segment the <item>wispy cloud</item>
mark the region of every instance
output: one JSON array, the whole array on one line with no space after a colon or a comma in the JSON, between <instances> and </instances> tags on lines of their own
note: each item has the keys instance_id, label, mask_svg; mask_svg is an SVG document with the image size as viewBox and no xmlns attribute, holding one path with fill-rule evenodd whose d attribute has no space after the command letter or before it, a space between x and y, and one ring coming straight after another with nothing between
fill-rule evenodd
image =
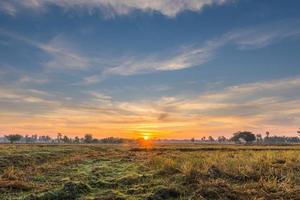
<instances>
[{"instance_id":1,"label":"wispy cloud","mask_svg":"<svg viewBox=\"0 0 300 200\"><path fill-rule=\"evenodd\" d=\"M13 86L17 88L20 86L31 85L38 85L48 83L50 80L48 75L37 72L27 72L13 65L0 65L0 81L2 86L6 85L9 86Z\"/></svg>"},{"instance_id":2,"label":"wispy cloud","mask_svg":"<svg viewBox=\"0 0 300 200\"><path fill-rule=\"evenodd\" d=\"M111 58L114 62L103 70L100 74L94 74L91 76L85 77L83 81L84 84L93 84L105 79L108 76L116 75L125 76L149 73L157 71L169 71L178 70L203 65L213 59L217 51L221 48L229 44L233 44L240 50L252 49L257 48L262 48L285 39L300 36L300 20L284 20L286 21L281 21L249 28L238 29L224 34L219 37L208 40L201 44L197 44L181 47L175 50L173 49L159 52L148 55L124 56L120 58Z\"/></svg>"},{"instance_id":3,"label":"wispy cloud","mask_svg":"<svg viewBox=\"0 0 300 200\"><path fill-rule=\"evenodd\" d=\"M33 76L26 75L22 75L18 81L18 82L22 84L27 83L33 83L40 84L47 83L49 80L44 77L44 78Z\"/></svg>"},{"instance_id":4,"label":"wispy cloud","mask_svg":"<svg viewBox=\"0 0 300 200\"><path fill-rule=\"evenodd\" d=\"M55 106L59 105L59 101L51 100L44 97L46 97L52 96L47 92L43 91L34 89L19 89L7 87L1 87L0 90L0 98L1 106L5 104L5 102L8 103L13 103L22 104L26 103L35 104L42 104L45 106Z\"/></svg>"},{"instance_id":5,"label":"wispy cloud","mask_svg":"<svg viewBox=\"0 0 300 200\"><path fill-rule=\"evenodd\" d=\"M41 46L39 47L43 50L51 57L50 60L45 63L45 66L51 69L56 69L83 70L89 68L91 65L91 61L87 58L79 53L80 52L75 52L74 48L69 47L69 45L66 41L62 36L57 36L50 41L46 44L39 45Z\"/></svg>"},{"instance_id":6,"label":"wispy cloud","mask_svg":"<svg viewBox=\"0 0 300 200\"><path fill-rule=\"evenodd\" d=\"M120 15L127 15L132 12L137 10L145 12L158 12L168 17L174 17L180 13L184 11L190 11L199 12L206 6L218 5L222 5L233 0L187 0L183 1L181 0L177 1L171 0L124 0L123 1L117 0L94 0L90 1L82 0L73 0L69 1L55 0L21 0L23 1L15 0L5 0L0 3L0 9L7 13L7 14L14 15L23 10L38 10L45 9L50 6L58 6L66 11L71 10L76 10L83 11L90 15L99 12L107 18L111 18Z\"/></svg>"},{"instance_id":7,"label":"wispy cloud","mask_svg":"<svg viewBox=\"0 0 300 200\"><path fill-rule=\"evenodd\" d=\"M213 59L217 51L227 45L232 44L241 50L258 48L262 48L288 38L299 37L300 33L300 20L295 19L291 19L253 27L243 28L228 32L218 37L196 44L182 46L176 49L168 49L150 54L145 55L138 53L134 55L128 55L118 56L114 55L104 58L100 56L94 57L82 55L80 49L68 42L63 35L58 35L46 43L38 42L10 31L4 29L0 29L0 34L4 34L8 36L40 49L50 57L42 63L49 70L84 70L88 69L92 75L84 77L78 84L93 84L103 80L110 76L118 75L119 76L127 76L139 74L151 73L159 71L168 71L179 70L202 65Z\"/></svg>"},{"instance_id":8,"label":"wispy cloud","mask_svg":"<svg viewBox=\"0 0 300 200\"><path fill-rule=\"evenodd\" d=\"M300 19L291 19L289 20L284 20L254 27L246 28L225 34L224 36L228 41L232 41L234 44L238 45L238 47L242 49L249 48L261 48L280 41L287 38L294 37L299 37L300 33Z\"/></svg>"},{"instance_id":9,"label":"wispy cloud","mask_svg":"<svg viewBox=\"0 0 300 200\"><path fill-rule=\"evenodd\" d=\"M44 62L44 66L49 69L53 69L60 70L58 69L77 70L83 70L89 68L91 65L91 61L87 58L74 50L76 48L71 48L67 41L63 37L62 35L58 35L48 42L46 43L38 42L24 36L11 31L5 30L7 29L0 28L0 34L3 34L7 36L25 43L41 50L50 57Z\"/></svg>"},{"instance_id":10,"label":"wispy cloud","mask_svg":"<svg viewBox=\"0 0 300 200\"><path fill-rule=\"evenodd\" d=\"M209 42L199 47L192 46L194 47L183 47L178 50L174 51L170 53L170 51L166 52L161 52L149 56L141 57L127 57L120 60L119 66L108 68L103 71L103 76L110 75L131 75L136 74L147 73L155 71L170 71L183 69L191 67L196 65L200 65L207 62L211 58L213 51L217 48L219 44L210 42Z\"/></svg>"},{"instance_id":11,"label":"wispy cloud","mask_svg":"<svg viewBox=\"0 0 300 200\"><path fill-rule=\"evenodd\" d=\"M16 12L17 14L17 9L15 5L8 1L1 1L0 4L0 9L4 12L12 16L15 16Z\"/></svg>"},{"instance_id":12,"label":"wispy cloud","mask_svg":"<svg viewBox=\"0 0 300 200\"><path fill-rule=\"evenodd\" d=\"M203 64L209 61L212 57L215 50L219 44L217 43L209 42L203 46L199 45L197 47L193 46L187 47L182 47L175 51L174 50L154 53L150 55L121 56L121 58L111 58L113 62L106 64L105 68L99 73L88 76L83 78L82 84L93 84L103 80L110 76L118 75L119 76L128 76L132 75L141 74L152 73L158 71L171 71L184 69Z\"/></svg>"}]
</instances>

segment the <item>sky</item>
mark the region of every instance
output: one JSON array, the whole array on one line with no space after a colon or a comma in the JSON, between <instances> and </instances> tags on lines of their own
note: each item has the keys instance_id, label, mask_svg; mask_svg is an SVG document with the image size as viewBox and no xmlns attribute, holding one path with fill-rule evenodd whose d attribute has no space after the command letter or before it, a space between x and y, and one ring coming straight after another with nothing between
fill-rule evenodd
<instances>
[{"instance_id":1,"label":"sky","mask_svg":"<svg viewBox=\"0 0 300 200\"><path fill-rule=\"evenodd\" d=\"M246 130L262 134L268 131L272 134L281 135L296 136L300 123L300 1L292 0L133 0L0 0L0 136L9 133L32 134L47 134L55 137L58 132L74 137L90 133L99 138L109 136L131 138L137 138L147 136L151 138L200 138L204 136L231 136L234 132Z\"/></svg>"}]
</instances>

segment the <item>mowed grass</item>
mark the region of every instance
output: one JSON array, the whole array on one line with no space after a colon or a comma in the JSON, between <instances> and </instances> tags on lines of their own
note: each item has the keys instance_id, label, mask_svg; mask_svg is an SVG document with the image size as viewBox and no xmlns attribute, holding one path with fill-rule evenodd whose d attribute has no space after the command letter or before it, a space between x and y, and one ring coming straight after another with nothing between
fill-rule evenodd
<instances>
[{"instance_id":1,"label":"mowed grass","mask_svg":"<svg viewBox=\"0 0 300 200\"><path fill-rule=\"evenodd\" d=\"M70 199L96 199L101 200L144 199L150 200L171 199L260 199L300 199L300 146L249 146L225 145L175 144L155 145L150 148L144 148L140 146L114 145L0 145L0 199L27 199L31 200Z\"/></svg>"}]
</instances>

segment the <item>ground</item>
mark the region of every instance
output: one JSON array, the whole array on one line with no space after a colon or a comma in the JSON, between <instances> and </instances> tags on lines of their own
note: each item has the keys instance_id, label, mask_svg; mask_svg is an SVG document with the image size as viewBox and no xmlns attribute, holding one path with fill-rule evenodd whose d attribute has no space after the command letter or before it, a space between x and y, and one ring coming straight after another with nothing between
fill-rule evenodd
<instances>
[{"instance_id":1,"label":"ground","mask_svg":"<svg viewBox=\"0 0 300 200\"><path fill-rule=\"evenodd\" d=\"M172 199L226 199L230 200L239 199L300 199L300 146L264 146L181 144L161 144L147 147L127 145L40 145L36 144L30 145L14 145L2 144L0 148L0 199L26 199L30 200L73 199L96 199L100 200L145 199L149 200Z\"/></svg>"}]
</instances>

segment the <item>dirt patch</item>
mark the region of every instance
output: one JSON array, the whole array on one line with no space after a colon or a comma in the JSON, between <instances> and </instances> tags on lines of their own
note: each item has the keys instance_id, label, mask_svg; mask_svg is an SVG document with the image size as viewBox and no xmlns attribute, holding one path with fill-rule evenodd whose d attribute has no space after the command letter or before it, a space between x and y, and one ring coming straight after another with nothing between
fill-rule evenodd
<instances>
[{"instance_id":1,"label":"dirt patch","mask_svg":"<svg viewBox=\"0 0 300 200\"><path fill-rule=\"evenodd\" d=\"M126 198L113 193L109 193L111 194L102 195L95 198L93 199L96 200L125 200Z\"/></svg>"},{"instance_id":2,"label":"dirt patch","mask_svg":"<svg viewBox=\"0 0 300 200\"><path fill-rule=\"evenodd\" d=\"M91 190L90 186L81 182L68 182L64 184L63 188L53 192L48 192L41 195L32 195L27 198L29 200L48 200L52 199L55 200L63 199L74 200L81 196L82 194L86 194L90 192Z\"/></svg>"},{"instance_id":3,"label":"dirt patch","mask_svg":"<svg viewBox=\"0 0 300 200\"><path fill-rule=\"evenodd\" d=\"M217 200L231 200L248 199L245 195L235 191L230 187L226 184L222 183L210 183L212 184L207 184L201 185L199 190L195 192L194 196L191 198L194 200L198 199Z\"/></svg>"},{"instance_id":4,"label":"dirt patch","mask_svg":"<svg viewBox=\"0 0 300 200\"><path fill-rule=\"evenodd\" d=\"M151 195L147 198L145 199L150 200L160 200L171 199L175 199L179 198L181 194L180 193L177 189L173 188L161 187L159 187L155 189L153 194Z\"/></svg>"},{"instance_id":5,"label":"dirt patch","mask_svg":"<svg viewBox=\"0 0 300 200\"><path fill-rule=\"evenodd\" d=\"M224 172L214 165L213 165L208 169L207 173L210 177L215 179L220 178L228 178L229 176L230 175Z\"/></svg>"},{"instance_id":6,"label":"dirt patch","mask_svg":"<svg viewBox=\"0 0 300 200\"><path fill-rule=\"evenodd\" d=\"M207 173L210 178L216 179L220 178L222 179L226 179L232 181L238 181L242 182L251 180L254 181L258 181L259 179L259 177L255 175L242 175L238 174L236 175L227 173L221 170L217 167L213 165L208 169Z\"/></svg>"},{"instance_id":7,"label":"dirt patch","mask_svg":"<svg viewBox=\"0 0 300 200\"><path fill-rule=\"evenodd\" d=\"M0 180L0 191L27 191L31 190L34 186L30 183L16 180L17 181L4 180Z\"/></svg>"},{"instance_id":8,"label":"dirt patch","mask_svg":"<svg viewBox=\"0 0 300 200\"><path fill-rule=\"evenodd\" d=\"M99 180L94 182L93 183L92 181L91 186L97 188L101 188L106 189L113 188L117 187L117 184L116 183L103 180Z\"/></svg>"},{"instance_id":9,"label":"dirt patch","mask_svg":"<svg viewBox=\"0 0 300 200\"><path fill-rule=\"evenodd\" d=\"M286 163L286 160L281 159L277 159L273 161L272 164L280 164L281 165Z\"/></svg>"},{"instance_id":10,"label":"dirt patch","mask_svg":"<svg viewBox=\"0 0 300 200\"><path fill-rule=\"evenodd\" d=\"M124 186L125 184L126 186L136 184L144 180L145 178L146 180L146 176L136 174L133 174L129 175L122 177L118 180L117 181L118 185Z\"/></svg>"}]
</instances>

